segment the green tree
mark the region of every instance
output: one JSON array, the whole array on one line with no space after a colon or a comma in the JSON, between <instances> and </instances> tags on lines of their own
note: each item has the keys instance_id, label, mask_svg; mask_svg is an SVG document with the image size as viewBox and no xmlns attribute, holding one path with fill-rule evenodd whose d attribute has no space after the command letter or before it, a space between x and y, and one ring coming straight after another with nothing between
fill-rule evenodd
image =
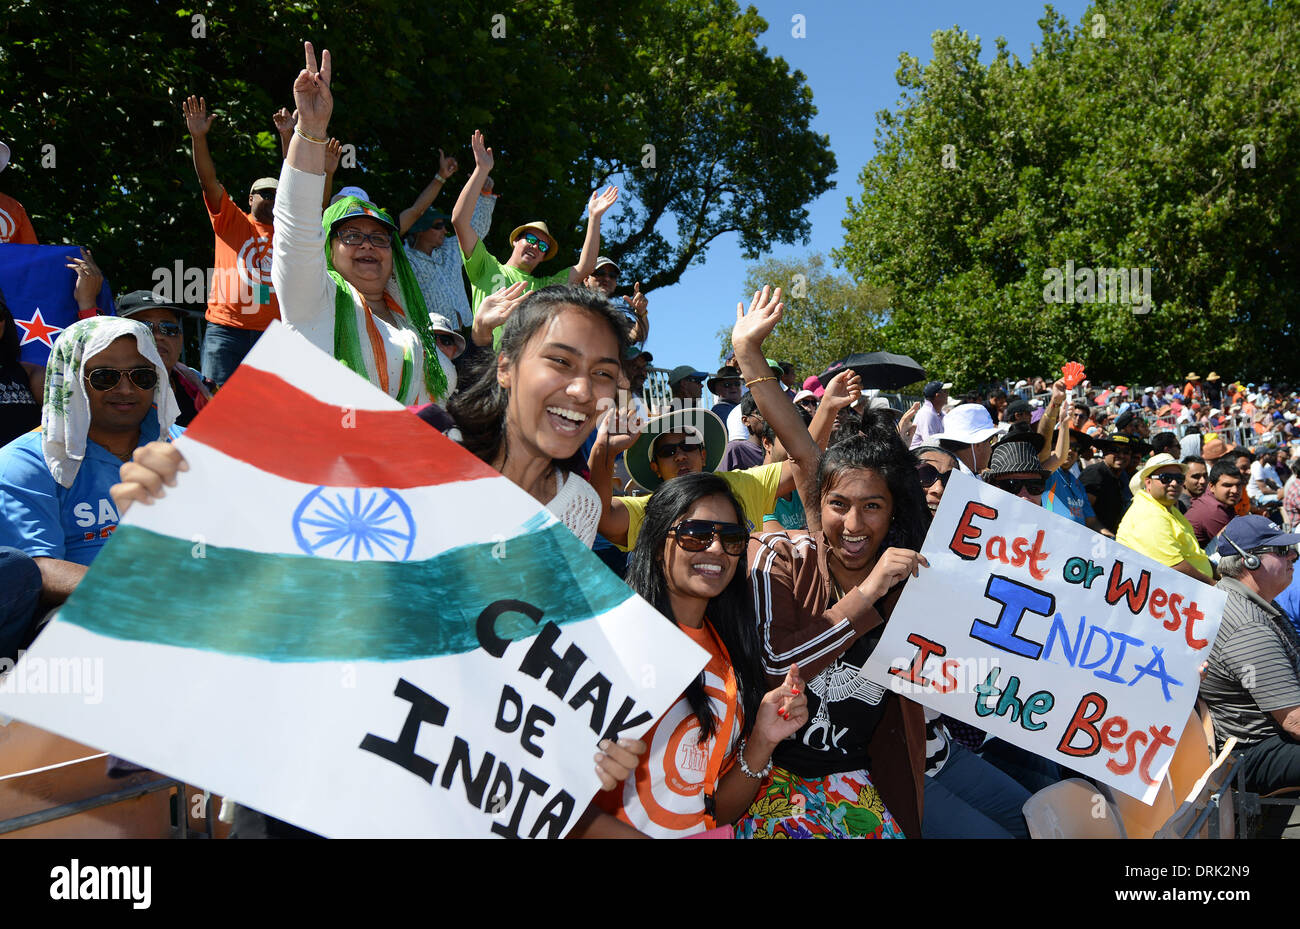
<instances>
[{"instance_id":1,"label":"green tree","mask_svg":"<svg viewBox=\"0 0 1300 929\"><path fill-rule=\"evenodd\" d=\"M301 38L333 52L336 106L330 132L355 148L355 167L341 166L335 184L360 184L381 204L399 209L410 203L435 172L439 147L457 156L464 167L438 201L448 211L471 164L467 139L480 127L496 152L499 202L488 248L500 254L514 225L546 217L560 242L559 262L573 261L581 244L587 195L599 183L622 180L628 194L605 238L628 280L641 279L644 291L674 283L717 235L738 230L747 249L807 237L806 204L824 188L835 164L826 139L808 128L815 111L803 76L754 41L767 27L751 8L742 12L732 0L631 0L614 4L585 0L533 0L434 4L386 0L320 6L298 0L223 0L173 10L145 0L86 0L56 17L43 3L9 3L0 32L0 134L15 151L0 185L26 205L42 241L88 244L118 290L152 286L154 268L211 264L212 237L190 161L181 103L188 94L202 95L219 118L209 138L220 179L241 207L252 179L279 173L280 153L270 114L292 103L290 85L302 63ZM655 168L642 167L643 145L655 145ZM80 23L75 42L68 39L68 19Z\"/></svg>"},{"instance_id":2,"label":"green tree","mask_svg":"<svg viewBox=\"0 0 1300 929\"><path fill-rule=\"evenodd\" d=\"M854 352L887 350L879 331L889 303L887 292L873 285L854 281L846 274L835 272L821 255L812 254L801 260L770 258L747 269L744 292L753 293L765 286L782 287L785 309L782 321L763 346L769 357L794 364L802 377L820 373L832 362ZM723 357L730 346L730 325L719 329Z\"/></svg>"},{"instance_id":3,"label":"green tree","mask_svg":"<svg viewBox=\"0 0 1300 929\"><path fill-rule=\"evenodd\" d=\"M1299 141L1300 83L1291 52L1300 38L1296 1L1124 0L1093 5L1074 29L1049 7L1041 22L1042 40L1027 66L1008 54L1002 41L988 66L979 61L980 43L956 28L933 35L933 59L923 67L911 56L901 56L897 79L903 92L895 112L878 113L878 155L862 170L860 196L850 203L845 242L834 257L856 277L893 289L893 312L884 329L893 350L905 352L946 378L969 384L1011 374L1047 374L1076 358L1097 378L1157 380L1205 365L1255 380L1300 375L1300 333L1289 318L1298 290L1296 214L1300 187L1293 160ZM1078 268L1150 268L1154 310L1135 314L1131 305L1103 302L1054 303L1044 295L1053 269L1064 270L1069 260Z\"/></svg>"}]
</instances>

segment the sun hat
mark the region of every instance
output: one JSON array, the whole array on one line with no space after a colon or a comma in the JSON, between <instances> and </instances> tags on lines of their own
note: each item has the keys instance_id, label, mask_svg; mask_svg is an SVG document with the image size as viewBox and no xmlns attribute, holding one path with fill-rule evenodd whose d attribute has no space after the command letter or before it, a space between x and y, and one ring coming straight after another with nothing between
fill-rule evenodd
<instances>
[{"instance_id":1,"label":"sun hat","mask_svg":"<svg viewBox=\"0 0 1300 929\"><path fill-rule=\"evenodd\" d=\"M998 432L999 428L994 424L988 411L982 404L970 403L957 406L944 415L944 432L930 436L935 440L948 440L968 444L977 444L985 441Z\"/></svg>"},{"instance_id":2,"label":"sun hat","mask_svg":"<svg viewBox=\"0 0 1300 929\"><path fill-rule=\"evenodd\" d=\"M508 241L512 244L527 231L532 231L548 243L548 249L542 256L538 263L543 263L556 255L558 248L558 244L549 231L547 224L541 221L536 221L517 226L510 234Z\"/></svg>"},{"instance_id":3,"label":"sun hat","mask_svg":"<svg viewBox=\"0 0 1300 929\"><path fill-rule=\"evenodd\" d=\"M719 417L711 411L698 407L674 411L648 419L643 430L625 456L625 462L631 476L645 490L653 492L664 482L651 468L656 440L662 435L681 432L688 436L688 443L703 442L705 451L705 472L713 472L721 461L727 442L726 428Z\"/></svg>"}]
</instances>

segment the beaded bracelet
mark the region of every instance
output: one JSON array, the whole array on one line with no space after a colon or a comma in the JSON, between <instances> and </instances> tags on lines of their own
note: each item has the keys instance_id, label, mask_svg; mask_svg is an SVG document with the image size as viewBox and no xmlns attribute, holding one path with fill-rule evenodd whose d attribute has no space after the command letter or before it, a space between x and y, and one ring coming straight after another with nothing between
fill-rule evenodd
<instances>
[{"instance_id":1,"label":"beaded bracelet","mask_svg":"<svg viewBox=\"0 0 1300 929\"><path fill-rule=\"evenodd\" d=\"M773 759L770 757L765 767L760 772L755 772L749 768L744 756L744 752L747 744L747 739L742 739L738 755L738 759L739 765L743 773L748 777L758 779L762 779L769 775L773 767Z\"/></svg>"}]
</instances>

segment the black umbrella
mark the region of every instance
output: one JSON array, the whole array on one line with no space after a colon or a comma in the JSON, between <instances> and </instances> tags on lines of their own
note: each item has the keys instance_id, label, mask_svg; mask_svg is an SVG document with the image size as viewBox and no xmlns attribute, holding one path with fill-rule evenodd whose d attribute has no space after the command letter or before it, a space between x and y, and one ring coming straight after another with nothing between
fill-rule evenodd
<instances>
[{"instance_id":1,"label":"black umbrella","mask_svg":"<svg viewBox=\"0 0 1300 929\"><path fill-rule=\"evenodd\" d=\"M845 368L849 368L859 375L864 389L897 389L925 378L925 370L910 357L886 352L855 353L831 364L828 370L819 375L819 380L825 388L833 377Z\"/></svg>"}]
</instances>

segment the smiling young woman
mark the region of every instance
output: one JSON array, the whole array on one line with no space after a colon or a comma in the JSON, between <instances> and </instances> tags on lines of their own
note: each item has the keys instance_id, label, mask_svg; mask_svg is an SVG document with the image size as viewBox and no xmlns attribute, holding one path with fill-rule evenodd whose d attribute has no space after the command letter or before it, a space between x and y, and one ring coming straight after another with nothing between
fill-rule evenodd
<instances>
[{"instance_id":1,"label":"smiling young woman","mask_svg":"<svg viewBox=\"0 0 1300 929\"><path fill-rule=\"evenodd\" d=\"M627 583L710 655L708 665L643 739L650 749L619 791L599 794L594 803L605 815L589 810L574 832L589 837L682 837L735 823L749 805L779 743L807 721L807 703L797 667L770 689L764 679L756 624L748 591L746 553L749 538L736 497L721 476L695 472L670 481L653 495L628 565Z\"/></svg>"},{"instance_id":2,"label":"smiling young woman","mask_svg":"<svg viewBox=\"0 0 1300 929\"><path fill-rule=\"evenodd\" d=\"M744 837L857 838L919 837L925 738L921 707L868 681L861 674L906 579L927 563L918 551L925 533L925 507L913 459L890 421L877 421L869 413L859 434L829 448L818 469L815 494L808 494L809 534L770 533L756 538L751 546L754 598L768 684L779 681L796 661L807 681L810 721L775 751L775 768L736 831Z\"/></svg>"}]
</instances>

